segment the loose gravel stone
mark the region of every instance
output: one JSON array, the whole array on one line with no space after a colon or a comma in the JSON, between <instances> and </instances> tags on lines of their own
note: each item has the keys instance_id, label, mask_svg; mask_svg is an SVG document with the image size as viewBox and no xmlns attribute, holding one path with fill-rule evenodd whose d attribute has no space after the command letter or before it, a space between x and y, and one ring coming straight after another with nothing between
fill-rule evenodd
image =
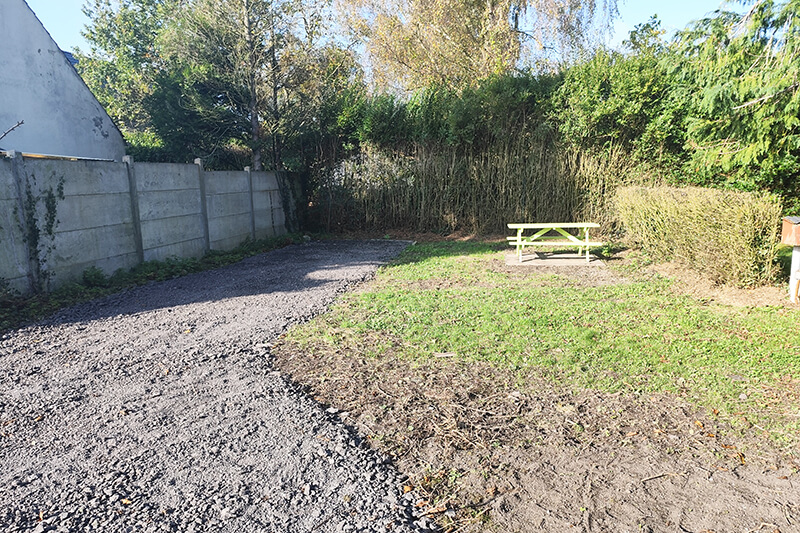
<instances>
[{"instance_id":1,"label":"loose gravel stone","mask_svg":"<svg viewBox=\"0 0 800 533\"><path fill-rule=\"evenodd\" d=\"M141 287L62 311L45 322L5 334L0 341L0 531L186 531L253 532L418 531L409 518L411 501L400 496L399 476L390 463L367 447L335 410L323 408L271 367L269 345L290 326L323 312L339 293L375 274L375 269L409 244L395 241L353 241L300 244L251 258L229 267Z\"/></svg>"}]
</instances>

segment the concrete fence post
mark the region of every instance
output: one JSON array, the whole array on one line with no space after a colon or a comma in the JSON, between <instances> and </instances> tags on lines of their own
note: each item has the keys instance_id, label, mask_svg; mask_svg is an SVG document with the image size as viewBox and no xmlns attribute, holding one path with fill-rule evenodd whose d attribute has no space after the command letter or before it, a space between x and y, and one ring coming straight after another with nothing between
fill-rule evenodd
<instances>
[{"instance_id":1,"label":"concrete fence post","mask_svg":"<svg viewBox=\"0 0 800 533\"><path fill-rule=\"evenodd\" d=\"M28 236L27 223L26 219L28 215L26 207L26 188L27 176L24 166L24 160L21 153L12 150L6 152L8 157L11 161L13 178L15 183L17 199L17 213L19 224L22 229L26 244L27 258L26 264L27 268L26 277L28 284L28 293L36 293L39 286L38 274L39 272L38 263L38 250L34 249L32 245L31 240ZM35 212L29 216L37 216Z\"/></svg>"},{"instance_id":2,"label":"concrete fence post","mask_svg":"<svg viewBox=\"0 0 800 533\"><path fill-rule=\"evenodd\" d=\"M203 233L205 241L205 252L208 253L211 248L210 244L209 219L207 203L205 170L204 170L202 160L199 158L195 158L194 163L198 169L199 185L201 200L201 213L203 228Z\"/></svg>"},{"instance_id":3,"label":"concrete fence post","mask_svg":"<svg viewBox=\"0 0 800 533\"><path fill-rule=\"evenodd\" d=\"M251 238L254 242L256 239L256 226L255 221L254 198L254 191L253 178L250 166L245 166L244 170L247 174L248 179L249 195L250 218L251 234Z\"/></svg>"},{"instance_id":4,"label":"concrete fence post","mask_svg":"<svg viewBox=\"0 0 800 533\"><path fill-rule=\"evenodd\" d=\"M123 157L123 161L126 165L129 187L129 195L130 199L133 224L135 246L138 262L140 264L144 262L144 254L138 191L138 187L135 172L135 163L132 156L127 155Z\"/></svg>"}]
</instances>

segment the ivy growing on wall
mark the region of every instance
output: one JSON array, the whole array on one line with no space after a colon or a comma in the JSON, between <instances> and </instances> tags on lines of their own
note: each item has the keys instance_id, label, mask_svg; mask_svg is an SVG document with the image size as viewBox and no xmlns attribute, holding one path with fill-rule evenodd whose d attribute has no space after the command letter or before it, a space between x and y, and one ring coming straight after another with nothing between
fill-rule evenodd
<instances>
[{"instance_id":1,"label":"ivy growing on wall","mask_svg":"<svg viewBox=\"0 0 800 533\"><path fill-rule=\"evenodd\" d=\"M25 184L25 196L23 204L22 230L28 251L29 262L31 266L32 290L36 293L46 292L50 278L52 274L47 268L47 259L54 248L55 229L59 222L57 218L58 201L64 199L64 176L59 179L55 188L51 186L36 194L33 187L36 180L35 175L31 175ZM44 224L40 227L39 207L40 203L44 211L42 217Z\"/></svg>"}]
</instances>

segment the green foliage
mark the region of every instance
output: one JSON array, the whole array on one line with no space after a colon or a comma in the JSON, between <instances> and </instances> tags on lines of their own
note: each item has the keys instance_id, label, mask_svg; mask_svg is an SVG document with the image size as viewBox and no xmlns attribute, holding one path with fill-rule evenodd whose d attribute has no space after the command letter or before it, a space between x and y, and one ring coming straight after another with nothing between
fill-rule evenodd
<instances>
[{"instance_id":1,"label":"green foliage","mask_svg":"<svg viewBox=\"0 0 800 533\"><path fill-rule=\"evenodd\" d=\"M355 54L324 38L324 6L287 0L279 2L140 0L91 0L88 36L94 51L81 59L84 76L123 127L132 154L140 160L189 162L200 156L208 168L237 168L261 165L298 171L323 227L403 226L438 231L457 228L499 230L507 220L570 219L600 215L621 182L673 183L749 191L765 190L781 195L788 213L800 213L800 73L799 0L760 0L744 15L722 10L690 27L668 44L656 17L634 27L621 52L597 48L555 74L513 71L500 55L476 57L484 49L435 50L437 55L471 59L484 66L464 83L454 83L448 69L470 72L469 64L450 65L425 79L438 80L407 95L369 94ZM416 6L434 16L460 9L480 12L484 6ZM406 27L412 33L429 24L451 31L449 19L431 19ZM565 13L573 30L583 28L580 13ZM387 41L398 52L411 53L420 47ZM414 54L427 70L436 64ZM386 7L363 4L382 13Z\"/></svg>"},{"instance_id":2,"label":"green foliage","mask_svg":"<svg viewBox=\"0 0 800 533\"><path fill-rule=\"evenodd\" d=\"M798 5L796 1L757 3L744 17L724 10L686 30L676 42L664 43L659 21L654 17L633 29L623 51L598 50L555 75L505 74L477 80L459 91L438 84L418 91L406 100L380 94L365 102L352 117L362 117L358 130L362 153L339 169L326 171L345 179L319 180L322 189L315 202L328 203L327 212L347 209L347 219L368 227L388 228L394 225L437 231L456 229L500 231L509 220L565 220L598 216L611 223L607 207L617 185L627 183L678 183L747 191L767 190L781 196L789 214L800 212L800 154L797 137L800 96L798 89Z\"/></svg>"},{"instance_id":3,"label":"green foliage","mask_svg":"<svg viewBox=\"0 0 800 533\"><path fill-rule=\"evenodd\" d=\"M694 188L662 188L619 188L617 195L617 213L626 230L628 239L656 260L678 261L702 273L717 282L741 286L752 286L774 281L778 239L777 231L781 213L781 204L773 195Z\"/></svg>"},{"instance_id":4,"label":"green foliage","mask_svg":"<svg viewBox=\"0 0 800 533\"><path fill-rule=\"evenodd\" d=\"M625 43L630 51L626 54L599 48L589 60L577 64L566 70L563 81L555 98L556 118L563 141L584 148L605 148L618 146L631 152L634 160L662 167L669 167L682 155L684 143L682 121L687 111L682 99L670 97L675 82L669 71L669 65L672 59L670 51L660 40L660 22L654 17L647 23L638 25Z\"/></svg>"},{"instance_id":5,"label":"green foliage","mask_svg":"<svg viewBox=\"0 0 800 533\"><path fill-rule=\"evenodd\" d=\"M0 277L0 307L5 306L12 302L18 295L10 286L8 282L5 278Z\"/></svg>"},{"instance_id":6,"label":"green foliage","mask_svg":"<svg viewBox=\"0 0 800 533\"><path fill-rule=\"evenodd\" d=\"M103 287L108 287L110 282L108 277L100 268L93 266L84 270L82 277L83 285L88 288Z\"/></svg>"},{"instance_id":7,"label":"green foliage","mask_svg":"<svg viewBox=\"0 0 800 533\"><path fill-rule=\"evenodd\" d=\"M460 149L471 148L483 149L506 140L509 134L538 135L550 131L549 116L552 94L559 82L558 76L521 74L490 77L462 90L454 90L439 86L434 86L414 92L408 100L401 100L392 95L380 94L364 102L360 113L361 125L358 131L361 142L393 150L405 150L414 145L450 145Z\"/></svg>"},{"instance_id":8,"label":"green foliage","mask_svg":"<svg viewBox=\"0 0 800 533\"><path fill-rule=\"evenodd\" d=\"M137 136L146 142L144 155L154 155L156 160L188 163L199 157L203 160L205 167L211 169L242 168L250 163L251 153L249 147L243 146L244 156L237 159L235 145L246 142L247 126L230 110L217 104L219 95L201 81L195 82L190 74L165 72L155 78L153 92L144 102L152 114L152 126L158 137Z\"/></svg>"},{"instance_id":9,"label":"green foliage","mask_svg":"<svg viewBox=\"0 0 800 533\"><path fill-rule=\"evenodd\" d=\"M284 168L304 171L318 165L317 156L338 161L348 140L340 140L339 135L353 136L358 125L336 120L357 108L364 89L363 75L351 51L322 40L325 4L287 0L279 2L234 0L217 1L139 0L89 0L85 11L90 20L85 35L92 48L88 53L78 52L80 73L123 132L131 155L143 161L190 162L200 156L207 168Z\"/></svg>"},{"instance_id":10,"label":"green foliage","mask_svg":"<svg viewBox=\"0 0 800 533\"><path fill-rule=\"evenodd\" d=\"M619 151L593 152L559 144L553 121L552 98L561 78L555 76L497 76L459 92L436 86L419 92L406 102L384 95L365 101L358 115L363 119L358 131L361 151L335 168L322 170L312 202L315 214L327 229L388 229L401 227L438 232L458 230L502 232L509 221L573 220L586 218L606 220L604 191L613 189L626 168Z\"/></svg>"},{"instance_id":11,"label":"green foliage","mask_svg":"<svg viewBox=\"0 0 800 533\"><path fill-rule=\"evenodd\" d=\"M91 90L120 128L124 131L142 131L150 126L150 114L144 104L144 99L151 93L153 77L162 64L159 52L156 46L156 39L169 13L178 4L178 0L122 0L113 3L109 0L87 0L83 12L90 21L82 34L91 47L87 53L76 49L77 69Z\"/></svg>"},{"instance_id":12,"label":"green foliage","mask_svg":"<svg viewBox=\"0 0 800 533\"><path fill-rule=\"evenodd\" d=\"M286 120L293 125L284 131L284 165L291 171L307 173L309 169L334 166L341 159L351 154L358 142L357 131L362 122L366 90L363 72L353 52L333 45L305 48L303 76L298 77L295 102L285 110Z\"/></svg>"},{"instance_id":13,"label":"green foliage","mask_svg":"<svg viewBox=\"0 0 800 533\"><path fill-rule=\"evenodd\" d=\"M36 177L32 175L26 178L23 205L23 214L21 226L28 254L28 259L32 269L31 275L32 279L31 290L35 293L46 292L51 272L47 270L47 259L53 248L53 242L58 221L57 217L58 201L64 199L64 177L58 180L55 191L51 185L42 191L35 190L36 184ZM44 224L39 223L43 220Z\"/></svg>"},{"instance_id":14,"label":"green foliage","mask_svg":"<svg viewBox=\"0 0 800 533\"><path fill-rule=\"evenodd\" d=\"M359 141L385 146L394 146L407 142L409 133L406 107L392 95L382 94L373 98L366 107L358 131Z\"/></svg>"},{"instance_id":15,"label":"green foliage","mask_svg":"<svg viewBox=\"0 0 800 533\"><path fill-rule=\"evenodd\" d=\"M682 78L681 82L691 89L684 94L690 98L692 111L687 123L687 138L693 153L694 168L707 167L718 176L713 180L726 186L743 190L768 190L786 195L792 212L800 210L798 182L800 175L800 31L800 4L796 0L778 1L767 0L755 3L744 17L722 11L711 18L702 20L683 32L677 47L675 70Z\"/></svg>"}]
</instances>

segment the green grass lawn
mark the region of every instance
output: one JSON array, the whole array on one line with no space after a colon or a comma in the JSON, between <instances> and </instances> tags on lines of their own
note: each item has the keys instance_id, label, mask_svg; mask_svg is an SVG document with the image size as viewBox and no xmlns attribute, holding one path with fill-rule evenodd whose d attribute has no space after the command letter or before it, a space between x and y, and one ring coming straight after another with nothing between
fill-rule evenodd
<instances>
[{"instance_id":1,"label":"green grass lawn","mask_svg":"<svg viewBox=\"0 0 800 533\"><path fill-rule=\"evenodd\" d=\"M512 369L540 370L542 375L571 387L626 392L667 392L677 394L731 422L756 424L777 440L792 445L800 441L800 312L792 308L740 308L706 304L670 292L668 278L630 273L626 281L589 288L573 278L529 270L506 272L494 268L502 258L504 244L448 243L419 243L407 249L397 260L380 271L376 280L362 291L344 296L330 313L292 331L289 338L302 344L321 341L371 357L391 353L412 362L444 354L468 360L488 361Z\"/></svg>"}]
</instances>

